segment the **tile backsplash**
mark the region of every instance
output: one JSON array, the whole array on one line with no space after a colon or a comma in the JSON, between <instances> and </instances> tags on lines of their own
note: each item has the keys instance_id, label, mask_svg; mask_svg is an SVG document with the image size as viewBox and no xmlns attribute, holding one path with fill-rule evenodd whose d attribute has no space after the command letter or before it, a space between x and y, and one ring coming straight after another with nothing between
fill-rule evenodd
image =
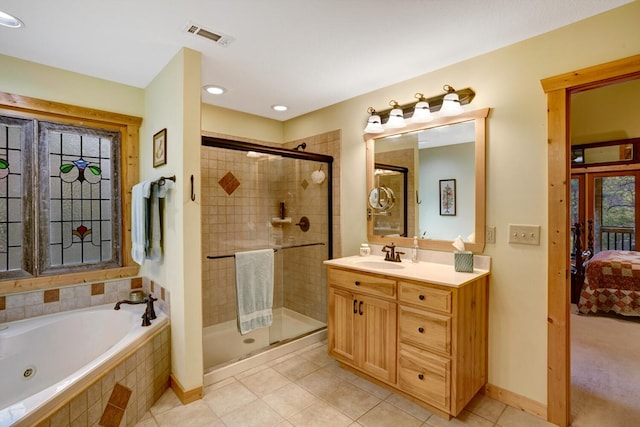
<instances>
[{"instance_id":1,"label":"tile backsplash","mask_svg":"<svg viewBox=\"0 0 640 427\"><path fill-rule=\"evenodd\" d=\"M169 292L165 288L145 277L135 277L95 283L74 285L51 289L11 294L0 296L0 322L6 322L65 311L111 303L115 304L118 300L127 299L132 290L141 289L157 298L155 305L169 315Z\"/></svg>"}]
</instances>

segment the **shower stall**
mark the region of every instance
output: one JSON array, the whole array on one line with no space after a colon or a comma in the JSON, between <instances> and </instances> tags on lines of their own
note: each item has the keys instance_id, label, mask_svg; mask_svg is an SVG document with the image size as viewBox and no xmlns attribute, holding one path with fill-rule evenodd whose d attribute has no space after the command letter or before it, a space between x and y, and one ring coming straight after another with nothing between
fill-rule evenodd
<instances>
[{"instance_id":1,"label":"shower stall","mask_svg":"<svg viewBox=\"0 0 640 427\"><path fill-rule=\"evenodd\" d=\"M203 329L204 369L206 375L301 338L322 332L326 329L326 272L322 261L330 259L332 254L332 157L295 150L265 146L210 137L202 137L201 160L203 191L202 203L203 286ZM273 323L270 327L257 329L241 336L237 328L235 274L235 253L244 251L271 247L274 251Z\"/></svg>"}]
</instances>

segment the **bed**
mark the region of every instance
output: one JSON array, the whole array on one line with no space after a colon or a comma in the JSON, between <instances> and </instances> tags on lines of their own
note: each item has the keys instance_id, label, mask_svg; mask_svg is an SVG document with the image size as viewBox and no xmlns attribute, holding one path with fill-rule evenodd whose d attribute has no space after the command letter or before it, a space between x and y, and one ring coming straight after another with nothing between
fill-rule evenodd
<instances>
[{"instance_id":1,"label":"bed","mask_svg":"<svg viewBox=\"0 0 640 427\"><path fill-rule=\"evenodd\" d=\"M635 251L613 250L602 251L592 256L593 251L591 247L584 251L578 247L574 256L575 264L576 281L584 278L580 291L577 306L579 312L584 314L601 312L608 313L614 313L627 316L640 316L640 252Z\"/></svg>"}]
</instances>

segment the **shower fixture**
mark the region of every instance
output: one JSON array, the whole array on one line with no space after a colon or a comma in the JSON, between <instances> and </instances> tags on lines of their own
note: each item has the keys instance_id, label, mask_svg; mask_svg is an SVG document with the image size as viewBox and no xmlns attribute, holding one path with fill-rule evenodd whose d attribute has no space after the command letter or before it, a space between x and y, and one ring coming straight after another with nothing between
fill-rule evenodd
<instances>
[{"instance_id":1,"label":"shower fixture","mask_svg":"<svg viewBox=\"0 0 640 427\"><path fill-rule=\"evenodd\" d=\"M297 145L294 149L294 150L301 151L306 149L306 142L302 142L302 143Z\"/></svg>"}]
</instances>

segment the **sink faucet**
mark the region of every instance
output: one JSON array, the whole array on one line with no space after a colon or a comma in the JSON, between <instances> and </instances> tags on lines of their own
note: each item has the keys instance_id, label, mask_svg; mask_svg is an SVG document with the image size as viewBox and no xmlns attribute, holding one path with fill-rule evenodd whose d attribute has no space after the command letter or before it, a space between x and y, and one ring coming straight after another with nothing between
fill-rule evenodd
<instances>
[{"instance_id":1,"label":"sink faucet","mask_svg":"<svg viewBox=\"0 0 640 427\"><path fill-rule=\"evenodd\" d=\"M142 326L147 326L151 325L151 320L156 319L156 315L153 303L158 300L151 295L153 294L149 294L148 296L141 300L135 301L128 300L124 300L118 301L114 307L114 310L120 310L120 306L123 304L131 304L129 305L143 304L143 303L147 305L144 313L142 316Z\"/></svg>"},{"instance_id":2,"label":"sink faucet","mask_svg":"<svg viewBox=\"0 0 640 427\"><path fill-rule=\"evenodd\" d=\"M403 253L405 252L396 251L395 248L396 248L395 244L391 243L391 245L385 245L382 249L382 251L386 253L385 257L385 261L397 262L401 262L400 254L401 255L405 254Z\"/></svg>"}]
</instances>

